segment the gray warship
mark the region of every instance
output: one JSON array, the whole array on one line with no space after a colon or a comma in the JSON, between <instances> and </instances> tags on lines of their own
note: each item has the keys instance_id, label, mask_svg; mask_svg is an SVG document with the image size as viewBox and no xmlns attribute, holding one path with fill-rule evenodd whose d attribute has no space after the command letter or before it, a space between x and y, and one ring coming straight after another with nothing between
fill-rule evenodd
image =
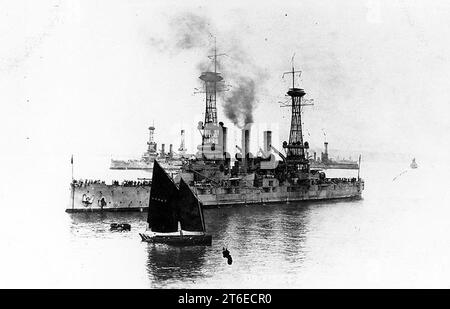
<instances>
[{"instance_id":1,"label":"gray warship","mask_svg":"<svg viewBox=\"0 0 450 309\"><path fill-rule=\"evenodd\" d=\"M328 142L324 142L324 152L322 152L320 158L316 156L316 152L313 153L313 157L309 157L309 160L311 169L348 169L359 170L359 163L350 159L335 160L329 157L328 150Z\"/></svg>"},{"instance_id":2,"label":"gray warship","mask_svg":"<svg viewBox=\"0 0 450 309\"><path fill-rule=\"evenodd\" d=\"M313 168L307 154L309 143L303 140L301 110L303 106L308 105L303 99L306 94L305 90L295 86L295 70L293 64L291 71L284 73L292 75L292 87L288 89L287 95L290 99L291 117L289 140L282 143L283 152L278 150L272 143L272 131L264 131L264 145L255 157L249 152L251 123L242 128L242 145L235 147L241 151L232 159L227 149L227 128L224 123L217 121L216 97L223 81L221 74L216 71L216 51L213 58L215 71L203 72L199 78L203 82L206 104L204 121L199 122L198 129L201 133L202 141L195 156L183 161L176 174L171 175L177 184L183 179L197 196L205 208L254 204L279 203L324 200L332 200L360 198L364 189L364 180L359 177L349 178L327 178L320 167ZM151 186L151 181L139 181L123 184L107 184L103 182L87 183L73 181L71 185L71 202L66 212L89 211L142 211L148 209Z\"/></svg>"},{"instance_id":3,"label":"gray warship","mask_svg":"<svg viewBox=\"0 0 450 309\"><path fill-rule=\"evenodd\" d=\"M166 154L165 148L165 144L161 144L161 149L159 153L157 150L157 144L154 140L155 127L153 125L148 128L149 132L149 138L147 142L147 149L140 159L133 159L123 160L111 159L110 169L115 170L146 170L151 172L153 168L154 162L156 160L162 165L165 170L169 170L171 172L175 172L179 170L182 164L183 159L186 153L184 138L184 130L181 130L181 143L177 153L174 153L172 144L169 145L169 152Z\"/></svg>"}]
</instances>

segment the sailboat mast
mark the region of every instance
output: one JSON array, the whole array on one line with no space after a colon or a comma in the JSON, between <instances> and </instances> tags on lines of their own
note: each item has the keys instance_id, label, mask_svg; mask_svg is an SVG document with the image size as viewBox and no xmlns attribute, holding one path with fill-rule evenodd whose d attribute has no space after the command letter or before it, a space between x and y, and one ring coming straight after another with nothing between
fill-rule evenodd
<instances>
[{"instance_id":1,"label":"sailboat mast","mask_svg":"<svg viewBox=\"0 0 450 309\"><path fill-rule=\"evenodd\" d=\"M203 210L201 206L200 201L197 201L198 206L201 219L203 232L205 232L206 231L204 219L203 212Z\"/></svg>"}]
</instances>

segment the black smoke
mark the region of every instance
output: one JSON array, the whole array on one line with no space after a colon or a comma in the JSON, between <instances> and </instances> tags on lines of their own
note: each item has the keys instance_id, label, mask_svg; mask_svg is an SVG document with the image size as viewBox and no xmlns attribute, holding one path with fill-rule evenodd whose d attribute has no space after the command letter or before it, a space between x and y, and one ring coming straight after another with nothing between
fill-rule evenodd
<instances>
[{"instance_id":1,"label":"black smoke","mask_svg":"<svg viewBox=\"0 0 450 309\"><path fill-rule=\"evenodd\" d=\"M242 128L253 121L253 113L257 103L258 88L265 78L262 68L255 63L242 42L245 37L238 31L225 33L218 30L209 18L201 14L186 12L169 19L169 36L162 39L151 38L149 42L161 51L166 50L176 53L197 49L202 51L199 56L196 66L200 73L206 71L213 71L212 59L205 56L206 51L211 56L214 52L214 35L218 38L218 52L227 54L218 58L217 69L224 76L224 83L230 87L219 85L221 89L228 89L217 94L221 100L226 117L237 126Z\"/></svg>"},{"instance_id":2,"label":"black smoke","mask_svg":"<svg viewBox=\"0 0 450 309\"><path fill-rule=\"evenodd\" d=\"M262 68L254 61L252 56L248 53L239 37L234 36L231 40L232 44L231 48L227 51L228 57L224 57L223 68L224 79L230 84L229 90L225 92L221 93L222 103L226 117L234 123L238 128L243 128L247 125L253 123L253 113L256 107L259 90L261 86L266 79L266 75Z\"/></svg>"},{"instance_id":3,"label":"black smoke","mask_svg":"<svg viewBox=\"0 0 450 309\"><path fill-rule=\"evenodd\" d=\"M242 76L237 76L236 81L237 87L232 87L230 91L223 96L223 105L225 114L227 118L231 120L234 124L240 128L242 128L246 125L253 122L253 111L255 103L255 90L256 86L254 80L248 77Z\"/></svg>"}]
</instances>

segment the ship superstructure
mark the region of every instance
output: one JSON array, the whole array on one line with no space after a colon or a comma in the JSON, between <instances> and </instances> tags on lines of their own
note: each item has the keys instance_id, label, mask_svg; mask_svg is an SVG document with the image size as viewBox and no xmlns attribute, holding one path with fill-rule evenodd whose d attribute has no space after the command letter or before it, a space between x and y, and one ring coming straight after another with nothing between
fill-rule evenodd
<instances>
[{"instance_id":1,"label":"ship superstructure","mask_svg":"<svg viewBox=\"0 0 450 309\"><path fill-rule=\"evenodd\" d=\"M182 172L187 179L192 182L195 179L209 179L212 181L220 181L224 171L229 169L230 159L226 149L227 129L222 122L218 122L217 113L217 93L225 91L222 74L217 71L217 58L224 54L217 54L216 46L214 48L214 54L209 56L213 63L214 71L208 71L202 72L199 78L202 82L202 88L198 93L205 93L205 114L204 121L200 121L197 128L201 135L201 143L197 148L197 152L194 159L184 162Z\"/></svg>"},{"instance_id":2,"label":"ship superstructure","mask_svg":"<svg viewBox=\"0 0 450 309\"><path fill-rule=\"evenodd\" d=\"M334 159L329 157L328 148L328 142L324 142L324 152L322 152L320 157L317 157L316 152L314 152L312 157L309 158L310 165L312 169L349 169L358 170L359 166L358 162L351 159L352 158L346 159Z\"/></svg>"},{"instance_id":3,"label":"ship superstructure","mask_svg":"<svg viewBox=\"0 0 450 309\"><path fill-rule=\"evenodd\" d=\"M284 142L282 146L284 153L276 149L272 144L272 131L264 131L264 145L259 156L255 157L249 152L250 138L250 126L246 126L242 131L242 145L237 147L240 151L232 165L228 154L224 152L222 157L218 156L211 160L206 156L187 162L178 177L187 181L194 189L205 206L212 206L290 201L360 197L364 185L363 180L355 177L350 179L332 178L326 178L325 173L311 167L306 153L309 148L309 143L303 140L302 115L301 110L303 106L312 105L308 101L304 102L303 98L306 94L305 90L295 86L295 74L299 72L292 66L291 71L284 73L292 75L292 87L288 89L287 95L290 99L291 117L289 140ZM219 135L223 138L219 142L226 146L227 130L220 131L224 126L219 124ZM278 155L282 160L275 159L274 153Z\"/></svg>"},{"instance_id":4,"label":"ship superstructure","mask_svg":"<svg viewBox=\"0 0 450 309\"><path fill-rule=\"evenodd\" d=\"M181 135L182 143L180 147L183 147L182 152L178 154L174 153L172 144L169 145L169 152L166 152L165 148L165 144L161 144L161 148L158 153L157 144L154 139L155 129L154 124L148 128L149 132L149 135L147 143L147 149L142 156L141 159L117 160L111 159L110 169L115 170L146 170L151 171L155 160L158 160L163 167L173 172L179 171L182 163L182 159L186 154L186 150L184 147L184 130L181 131Z\"/></svg>"}]
</instances>

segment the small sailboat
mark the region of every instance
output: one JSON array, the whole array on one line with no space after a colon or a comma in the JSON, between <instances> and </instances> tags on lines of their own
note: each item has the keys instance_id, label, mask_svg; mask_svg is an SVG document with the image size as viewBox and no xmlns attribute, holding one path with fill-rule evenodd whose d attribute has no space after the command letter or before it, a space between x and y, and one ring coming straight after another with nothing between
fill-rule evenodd
<instances>
[{"instance_id":1,"label":"small sailboat","mask_svg":"<svg viewBox=\"0 0 450 309\"><path fill-rule=\"evenodd\" d=\"M163 243L175 245L211 245L212 241L212 236L206 234L202 205L197 197L182 178L178 187L159 164L155 159L153 168L152 185L150 195L148 218L148 227L146 231L140 234L142 241L157 243Z\"/></svg>"},{"instance_id":2,"label":"small sailboat","mask_svg":"<svg viewBox=\"0 0 450 309\"><path fill-rule=\"evenodd\" d=\"M418 166L415 160L415 159L414 157L410 165L410 166L412 169L416 169Z\"/></svg>"}]
</instances>

